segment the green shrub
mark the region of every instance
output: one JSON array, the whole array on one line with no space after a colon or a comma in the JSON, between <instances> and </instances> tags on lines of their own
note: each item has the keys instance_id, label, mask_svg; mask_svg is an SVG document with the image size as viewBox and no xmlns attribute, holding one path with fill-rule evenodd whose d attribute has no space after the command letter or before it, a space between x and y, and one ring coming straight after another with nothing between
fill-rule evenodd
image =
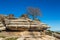
<instances>
[{"instance_id":1,"label":"green shrub","mask_svg":"<svg viewBox=\"0 0 60 40\"><path fill-rule=\"evenodd\" d=\"M4 39L7 40L17 40L17 38L6 38L8 39Z\"/></svg>"},{"instance_id":2,"label":"green shrub","mask_svg":"<svg viewBox=\"0 0 60 40\"><path fill-rule=\"evenodd\" d=\"M0 38L5 38L7 36L0 36Z\"/></svg>"},{"instance_id":3,"label":"green shrub","mask_svg":"<svg viewBox=\"0 0 60 40\"><path fill-rule=\"evenodd\" d=\"M52 33L54 33L54 31L47 30L46 34L52 36Z\"/></svg>"}]
</instances>

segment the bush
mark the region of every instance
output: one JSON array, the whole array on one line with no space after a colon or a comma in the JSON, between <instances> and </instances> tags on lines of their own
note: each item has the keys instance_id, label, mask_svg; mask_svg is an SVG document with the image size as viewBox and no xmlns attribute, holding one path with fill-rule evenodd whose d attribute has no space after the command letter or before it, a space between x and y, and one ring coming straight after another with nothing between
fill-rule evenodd
<instances>
[{"instance_id":1,"label":"bush","mask_svg":"<svg viewBox=\"0 0 60 40\"><path fill-rule=\"evenodd\" d=\"M54 31L47 30L46 34L52 36L52 33L54 33Z\"/></svg>"},{"instance_id":2,"label":"bush","mask_svg":"<svg viewBox=\"0 0 60 40\"><path fill-rule=\"evenodd\" d=\"M0 36L0 38L5 38L5 36Z\"/></svg>"},{"instance_id":3,"label":"bush","mask_svg":"<svg viewBox=\"0 0 60 40\"><path fill-rule=\"evenodd\" d=\"M8 39L4 39L7 40L17 40L17 38L6 38Z\"/></svg>"}]
</instances>

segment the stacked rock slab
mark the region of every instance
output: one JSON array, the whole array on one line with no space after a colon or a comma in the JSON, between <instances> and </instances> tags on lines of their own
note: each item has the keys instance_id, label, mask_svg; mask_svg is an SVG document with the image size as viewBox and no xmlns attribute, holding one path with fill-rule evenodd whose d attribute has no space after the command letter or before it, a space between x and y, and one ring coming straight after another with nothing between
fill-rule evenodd
<instances>
[{"instance_id":1,"label":"stacked rock slab","mask_svg":"<svg viewBox=\"0 0 60 40\"><path fill-rule=\"evenodd\" d=\"M38 20L32 20L28 18L22 17L21 18L12 18L12 19L11 18L6 20L6 23L8 23L8 24L6 24L6 28L10 30L46 30L49 27L46 25L45 24L44 25L39 21ZM8 22L7 22L8 21Z\"/></svg>"},{"instance_id":2,"label":"stacked rock slab","mask_svg":"<svg viewBox=\"0 0 60 40\"><path fill-rule=\"evenodd\" d=\"M5 16L4 15L0 15L0 31L5 30L6 30L5 23L4 21L6 20L4 20Z\"/></svg>"},{"instance_id":3,"label":"stacked rock slab","mask_svg":"<svg viewBox=\"0 0 60 40\"><path fill-rule=\"evenodd\" d=\"M8 16L0 15L0 19L1 23L0 24L3 24L3 26L10 30L40 30L38 31L43 30L45 30L49 27L46 25L41 23L40 21L36 20L31 20L31 19L26 16L28 15L23 15L22 17L18 18L14 18L14 16L12 14Z\"/></svg>"},{"instance_id":4,"label":"stacked rock slab","mask_svg":"<svg viewBox=\"0 0 60 40\"><path fill-rule=\"evenodd\" d=\"M0 20L0 31L5 30L6 30L6 29L2 22Z\"/></svg>"}]
</instances>

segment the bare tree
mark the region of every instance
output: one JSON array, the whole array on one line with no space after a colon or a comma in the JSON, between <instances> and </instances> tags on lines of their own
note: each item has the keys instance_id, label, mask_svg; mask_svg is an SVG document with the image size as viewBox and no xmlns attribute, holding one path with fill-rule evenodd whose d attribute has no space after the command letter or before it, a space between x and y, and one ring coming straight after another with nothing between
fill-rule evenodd
<instances>
[{"instance_id":1,"label":"bare tree","mask_svg":"<svg viewBox=\"0 0 60 40\"><path fill-rule=\"evenodd\" d=\"M41 15L40 9L31 7L29 7L28 10L28 15L31 15L33 18L34 19L38 17L38 16L42 16Z\"/></svg>"}]
</instances>

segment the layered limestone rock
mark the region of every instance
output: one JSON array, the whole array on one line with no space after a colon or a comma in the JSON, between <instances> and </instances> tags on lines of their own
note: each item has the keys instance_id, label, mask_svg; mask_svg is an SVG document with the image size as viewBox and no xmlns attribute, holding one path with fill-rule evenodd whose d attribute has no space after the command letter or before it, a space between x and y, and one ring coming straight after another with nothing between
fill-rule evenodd
<instances>
[{"instance_id":1,"label":"layered limestone rock","mask_svg":"<svg viewBox=\"0 0 60 40\"><path fill-rule=\"evenodd\" d=\"M0 20L0 31L5 30L6 30L6 28L2 22Z\"/></svg>"},{"instance_id":2,"label":"layered limestone rock","mask_svg":"<svg viewBox=\"0 0 60 40\"><path fill-rule=\"evenodd\" d=\"M7 34L9 33L10 36L14 35L14 36L19 36L19 38L17 40L56 40L54 37L51 36L45 35L46 30L49 28L49 26L39 21L39 20L32 20L28 18L26 15L22 15L21 18L14 18L14 15L11 14L11 15L8 16L0 16L1 18L0 19L1 22L0 22L0 29L2 30L2 29L5 29L6 28L6 31L8 29L10 32L8 32ZM11 32L11 31L15 31L15 32ZM16 31L19 31L19 32L16 32ZM10 34L12 34L12 35L10 35ZM11 33L10 33L11 32Z\"/></svg>"},{"instance_id":3,"label":"layered limestone rock","mask_svg":"<svg viewBox=\"0 0 60 40\"><path fill-rule=\"evenodd\" d=\"M3 20L7 17L3 15L0 15L0 31L5 30L6 30L5 24L5 20Z\"/></svg>"},{"instance_id":4,"label":"layered limestone rock","mask_svg":"<svg viewBox=\"0 0 60 40\"><path fill-rule=\"evenodd\" d=\"M22 15L22 17L20 18L14 18L14 15L10 14L9 16L0 15L0 20L4 26L5 27L10 30L38 30L36 31L41 30L46 30L46 29L50 27L48 25L47 27L44 23L43 25L39 20L32 20L27 17L27 15Z\"/></svg>"},{"instance_id":5,"label":"layered limestone rock","mask_svg":"<svg viewBox=\"0 0 60 40\"><path fill-rule=\"evenodd\" d=\"M46 29L50 27L48 26L44 24L44 25L38 21L36 20L32 20L28 18L24 19L23 18L22 16L21 18L14 19L10 19L6 20L9 21L8 26L6 23L6 27L11 30L46 30Z\"/></svg>"}]
</instances>

